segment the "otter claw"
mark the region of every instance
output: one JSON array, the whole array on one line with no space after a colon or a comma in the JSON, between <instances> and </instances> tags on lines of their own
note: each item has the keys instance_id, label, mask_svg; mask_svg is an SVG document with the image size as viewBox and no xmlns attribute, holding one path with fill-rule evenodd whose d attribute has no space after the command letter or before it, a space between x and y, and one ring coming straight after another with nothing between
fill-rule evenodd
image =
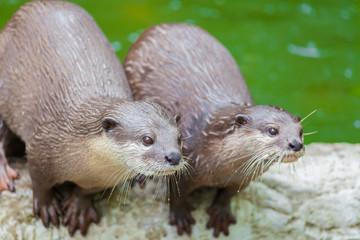
<instances>
[{"instance_id":1,"label":"otter claw","mask_svg":"<svg viewBox=\"0 0 360 240\"><path fill-rule=\"evenodd\" d=\"M236 223L236 219L231 212L230 209L222 207L217 205L213 205L207 209L207 213L210 215L210 219L207 224L206 226L209 230L209 228L214 228L213 236L218 237L222 231L226 237L227 236L229 235L229 226Z\"/></svg>"}]
</instances>

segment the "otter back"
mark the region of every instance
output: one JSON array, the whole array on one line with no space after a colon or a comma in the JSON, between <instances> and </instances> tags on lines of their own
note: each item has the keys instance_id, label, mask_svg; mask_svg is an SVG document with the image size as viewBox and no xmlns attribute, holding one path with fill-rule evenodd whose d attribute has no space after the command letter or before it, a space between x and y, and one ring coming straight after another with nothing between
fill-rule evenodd
<instances>
[{"instance_id":1,"label":"otter back","mask_svg":"<svg viewBox=\"0 0 360 240\"><path fill-rule=\"evenodd\" d=\"M246 103L254 104L249 91L236 63L226 48L213 37L201 28L187 24L178 23L174 24L162 24L151 27L144 32L130 49L124 61L124 66L134 98L162 103L174 114L182 114L185 121L181 127L186 133L195 128L199 132L203 131L206 126L204 123L209 113L233 103L242 105ZM196 140L195 137L188 141Z\"/></svg>"},{"instance_id":2,"label":"otter back","mask_svg":"<svg viewBox=\"0 0 360 240\"><path fill-rule=\"evenodd\" d=\"M126 79L119 62L109 43L92 18L81 8L69 3L57 2L44 2L40 4L33 2L25 5L11 18L0 34L0 52L2 51L0 59L0 111L10 128L25 141L29 140L41 123L55 120L59 114L64 114L74 107L78 107L85 98L104 96L131 99L131 96ZM117 65L113 67L109 63ZM81 69L75 72L74 69Z\"/></svg>"}]
</instances>

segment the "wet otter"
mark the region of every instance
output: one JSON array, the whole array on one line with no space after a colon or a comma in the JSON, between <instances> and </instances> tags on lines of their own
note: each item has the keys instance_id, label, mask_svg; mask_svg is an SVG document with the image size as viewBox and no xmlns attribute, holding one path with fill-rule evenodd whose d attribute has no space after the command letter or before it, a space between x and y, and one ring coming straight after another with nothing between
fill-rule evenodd
<instances>
[{"instance_id":1,"label":"wet otter","mask_svg":"<svg viewBox=\"0 0 360 240\"><path fill-rule=\"evenodd\" d=\"M180 133L175 120L162 108L157 104L142 101L134 102L122 67L111 46L90 15L78 6L67 2L45 1L29 2L19 9L9 21L0 34L0 113L10 130L25 142L29 170L32 182L34 215L39 215L46 227L51 223L59 225L59 216L64 216L63 223L68 226L71 235L79 228L84 236L90 223L99 221L99 216L94 208L92 197L94 193L123 182L139 173L147 175L160 175L171 174L183 167ZM1 185L11 189L16 173L9 167L5 156L1 154L0 163ZM62 209L60 195L54 191L53 186L65 182L74 182L76 187ZM8 131L4 124L2 131ZM5 138L3 133L1 141Z\"/></svg>"},{"instance_id":2,"label":"wet otter","mask_svg":"<svg viewBox=\"0 0 360 240\"><path fill-rule=\"evenodd\" d=\"M228 236L228 226L236 221L230 210L230 199L239 191L243 189L255 178L264 172L275 162L289 162L297 160L303 152L303 135L299 117L294 117L286 111L278 107L255 105L244 80L235 61L229 52L218 41L205 31L198 27L192 25L180 23L157 25L146 30L133 45L127 55L124 62L125 72L128 78L134 99L150 100L161 104L174 114L181 114L184 118L180 126L184 141L184 155L191 159L190 163L196 172L193 176L179 181L180 195L175 191L171 191L170 205L170 223L176 225L179 234L191 232L191 224L196 223L189 212L193 209L186 201L186 197L195 189L201 186L210 186L219 188L217 194L211 206L208 210L210 217L207 227L213 227L215 237L222 232Z\"/></svg>"}]
</instances>

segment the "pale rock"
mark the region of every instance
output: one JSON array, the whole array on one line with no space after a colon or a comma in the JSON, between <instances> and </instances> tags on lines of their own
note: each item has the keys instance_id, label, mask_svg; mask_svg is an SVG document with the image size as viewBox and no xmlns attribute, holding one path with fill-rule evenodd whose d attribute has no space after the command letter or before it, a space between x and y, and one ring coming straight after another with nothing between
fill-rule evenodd
<instances>
[{"instance_id":1,"label":"pale rock","mask_svg":"<svg viewBox=\"0 0 360 240\"><path fill-rule=\"evenodd\" d=\"M301 240L316 239L360 239L360 144L323 144L317 143L306 146L306 155L294 164L275 164L269 171L243 191L233 198L231 207L238 223L230 226L230 235L226 238L220 234L220 239L297 239ZM100 193L96 202L97 208L102 216L101 222L96 225L92 224L89 229L87 237L83 237L77 232L74 237L70 238L66 228L62 227L56 228L52 226L48 229L43 226L41 220L32 215L32 195L30 178L25 168L25 164L13 164L22 177L16 181L17 193L4 192L0 194L0 240L77 239L140 239L213 239L212 230L205 229L208 218L206 211L215 195L215 191L207 188L199 189L190 196L189 201L196 209L192 212L196 222L192 229L191 237L185 235L178 237L174 226L168 225L168 205L163 187L158 194L153 194L157 187L155 183L149 182L143 191L137 186L130 190L126 199L126 204L123 204L125 197L116 189L111 197L107 192L102 198ZM122 204L117 201L119 196Z\"/></svg>"}]
</instances>

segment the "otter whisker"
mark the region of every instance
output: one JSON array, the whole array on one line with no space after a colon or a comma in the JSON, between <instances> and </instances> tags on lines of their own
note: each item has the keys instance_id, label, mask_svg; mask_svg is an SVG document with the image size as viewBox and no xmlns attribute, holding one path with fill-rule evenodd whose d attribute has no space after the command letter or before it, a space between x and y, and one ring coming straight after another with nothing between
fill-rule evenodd
<instances>
[{"instance_id":1,"label":"otter whisker","mask_svg":"<svg viewBox=\"0 0 360 240\"><path fill-rule=\"evenodd\" d=\"M122 192L122 190L124 187L126 181L123 180L127 180L129 177L129 173L132 171L127 169L127 170L124 171L126 172L122 172L121 175L118 175L118 179L110 195L110 198L112 194L114 189L115 189L115 186L120 186L119 187L119 191ZM119 195L117 198L117 201L119 201Z\"/></svg>"},{"instance_id":2,"label":"otter whisker","mask_svg":"<svg viewBox=\"0 0 360 240\"><path fill-rule=\"evenodd\" d=\"M312 131L314 132L304 133L302 134L305 136L310 135L318 133L318 131Z\"/></svg>"},{"instance_id":3,"label":"otter whisker","mask_svg":"<svg viewBox=\"0 0 360 240\"><path fill-rule=\"evenodd\" d=\"M165 176L158 176L154 177L154 181L156 181L157 182L155 188L154 193L152 198L154 202L157 199L159 192L164 181L166 181L167 175L163 175Z\"/></svg>"},{"instance_id":4,"label":"otter whisker","mask_svg":"<svg viewBox=\"0 0 360 240\"><path fill-rule=\"evenodd\" d=\"M239 169L243 167L244 166L240 166L234 171L233 171L232 175L231 175L225 184L226 187L227 185L235 174L237 173ZM251 159L247 162L249 163L251 160Z\"/></svg>"},{"instance_id":5,"label":"otter whisker","mask_svg":"<svg viewBox=\"0 0 360 240\"><path fill-rule=\"evenodd\" d=\"M240 158L237 158L232 161L227 162L230 163L236 162L252 155L253 155L253 153L249 153L249 154L241 156ZM233 158L231 157L237 153L232 153L234 154L231 154L229 158ZM234 150L233 152L235 152Z\"/></svg>"},{"instance_id":6,"label":"otter whisker","mask_svg":"<svg viewBox=\"0 0 360 240\"><path fill-rule=\"evenodd\" d=\"M131 188L131 184L129 180L129 179L124 183L125 185L125 193L124 204L126 204L126 200L129 195L129 189Z\"/></svg>"},{"instance_id":7,"label":"otter whisker","mask_svg":"<svg viewBox=\"0 0 360 240\"><path fill-rule=\"evenodd\" d=\"M123 174L124 170L120 170L118 174L116 176L116 182L112 188L107 200L107 204L108 204L111 197L113 193L115 188L116 188L120 181L119 176Z\"/></svg>"},{"instance_id":8,"label":"otter whisker","mask_svg":"<svg viewBox=\"0 0 360 240\"><path fill-rule=\"evenodd\" d=\"M270 148L266 149L268 150L263 150L265 151L260 153L262 154L257 155L255 159L251 161L250 165L247 168L243 169L243 172L245 177L242 183L242 185L247 178L248 180L249 176L251 181L258 175L255 174L259 172L259 166L269 155L273 150ZM251 178L250 176L251 174Z\"/></svg>"},{"instance_id":9,"label":"otter whisker","mask_svg":"<svg viewBox=\"0 0 360 240\"><path fill-rule=\"evenodd\" d=\"M259 158L262 159L267 156L270 151L271 153L271 149L266 149L266 147L263 151L259 151L258 153L248 160L246 162L243 166L241 166L245 172L250 168L252 168L252 166Z\"/></svg>"},{"instance_id":10,"label":"otter whisker","mask_svg":"<svg viewBox=\"0 0 360 240\"><path fill-rule=\"evenodd\" d=\"M285 152L281 152L280 151L278 160L279 164L283 161L284 157L288 156L287 155L287 153ZM280 164L279 166L281 166Z\"/></svg>"},{"instance_id":11,"label":"otter whisker","mask_svg":"<svg viewBox=\"0 0 360 240\"><path fill-rule=\"evenodd\" d=\"M310 113L299 122L301 123L306 119L317 111L317 109L316 109Z\"/></svg>"},{"instance_id":12,"label":"otter whisker","mask_svg":"<svg viewBox=\"0 0 360 240\"><path fill-rule=\"evenodd\" d=\"M111 197L114 191L114 190L116 187L120 182L121 178L118 177L123 174L124 170L122 170L124 169L120 170L118 174L116 176L116 180L117 178L116 182L112 188L112 189L109 195L107 200L107 204L108 204Z\"/></svg>"},{"instance_id":13,"label":"otter whisker","mask_svg":"<svg viewBox=\"0 0 360 240\"><path fill-rule=\"evenodd\" d=\"M124 205L126 202L127 193L127 189L129 189L130 188L129 181L124 181L120 188L119 193L117 200L119 203L119 205L123 202ZM129 179L132 173L131 169L124 174L123 180L124 179Z\"/></svg>"},{"instance_id":14,"label":"otter whisker","mask_svg":"<svg viewBox=\"0 0 360 240\"><path fill-rule=\"evenodd\" d=\"M153 176L152 181L153 182L155 183L155 187L152 193L152 200L154 203L156 199L157 199L160 192L160 188L161 190L163 186L166 181L166 177L167 179L168 175L161 175L159 176Z\"/></svg>"},{"instance_id":15,"label":"otter whisker","mask_svg":"<svg viewBox=\"0 0 360 240\"><path fill-rule=\"evenodd\" d=\"M261 161L262 157L262 154L260 153L256 155L253 158L249 159L243 168L242 171L245 175L246 177L248 173L252 172L252 171L259 161Z\"/></svg>"},{"instance_id":16,"label":"otter whisker","mask_svg":"<svg viewBox=\"0 0 360 240\"><path fill-rule=\"evenodd\" d=\"M313 168L313 158L310 156L306 154L303 156L302 155L302 160L304 161L302 161L304 165L303 164L304 168L307 168L309 166L311 168Z\"/></svg>"},{"instance_id":17,"label":"otter whisker","mask_svg":"<svg viewBox=\"0 0 360 240\"><path fill-rule=\"evenodd\" d=\"M183 156L183 159L188 160L185 162L193 162L193 160L191 158Z\"/></svg>"},{"instance_id":18,"label":"otter whisker","mask_svg":"<svg viewBox=\"0 0 360 240\"><path fill-rule=\"evenodd\" d=\"M282 154L283 153L279 152L277 154L277 160L278 168L279 170L281 166L282 156L281 158Z\"/></svg>"},{"instance_id":19,"label":"otter whisker","mask_svg":"<svg viewBox=\"0 0 360 240\"><path fill-rule=\"evenodd\" d=\"M190 163L186 163L185 165L184 163L184 171L185 171L187 172L189 177L191 178L189 179L193 179L193 175L197 173L196 172L192 165Z\"/></svg>"},{"instance_id":20,"label":"otter whisker","mask_svg":"<svg viewBox=\"0 0 360 240\"><path fill-rule=\"evenodd\" d=\"M246 162L246 163L236 169L230 177L226 183L226 185L227 185L236 172L237 173L240 168L244 168L242 170L243 175L244 173L244 178L241 184L241 186L244 182L250 175L253 170L257 168L258 163L263 161L267 155L271 150L272 149L269 149L265 148L264 151L260 151Z\"/></svg>"},{"instance_id":21,"label":"otter whisker","mask_svg":"<svg viewBox=\"0 0 360 240\"><path fill-rule=\"evenodd\" d=\"M258 161L262 159L262 157L263 153L258 153L248 160L247 161L246 163L239 167L240 168L238 169L243 168L242 171L246 175L248 171L252 171L253 167L256 165Z\"/></svg>"},{"instance_id":22,"label":"otter whisker","mask_svg":"<svg viewBox=\"0 0 360 240\"><path fill-rule=\"evenodd\" d=\"M183 168L182 168L179 170L177 170L181 173L179 174L184 174L185 177L189 176L192 180L192 174L195 174L195 171L191 164L187 162L184 162Z\"/></svg>"},{"instance_id":23,"label":"otter whisker","mask_svg":"<svg viewBox=\"0 0 360 240\"><path fill-rule=\"evenodd\" d=\"M120 175L122 171L121 170L117 170L113 172L108 178L108 179L105 184L106 188L104 189L102 194L101 197L101 199L104 195L106 191L110 186L110 182L109 182L113 175L115 180L116 179L119 173ZM114 175L115 173L115 177Z\"/></svg>"},{"instance_id":24,"label":"otter whisker","mask_svg":"<svg viewBox=\"0 0 360 240\"><path fill-rule=\"evenodd\" d=\"M119 171L119 169L115 171L110 175L105 183L105 184L106 187L104 191L110 187L111 183L112 182L109 182L113 176L115 177L113 178L115 180L117 178L117 174L120 170L121 173L121 168ZM115 174L115 176L114 175Z\"/></svg>"},{"instance_id":25,"label":"otter whisker","mask_svg":"<svg viewBox=\"0 0 360 240\"><path fill-rule=\"evenodd\" d=\"M263 162L264 158L260 158L256 163L254 166L250 180L252 181L255 180L255 179L259 174L260 169L261 171L260 167Z\"/></svg>"},{"instance_id":26,"label":"otter whisker","mask_svg":"<svg viewBox=\"0 0 360 240\"><path fill-rule=\"evenodd\" d=\"M266 164L265 165L265 172L277 159L278 161L278 155L276 151L274 150L272 154L273 154L268 160Z\"/></svg>"},{"instance_id":27,"label":"otter whisker","mask_svg":"<svg viewBox=\"0 0 360 240\"><path fill-rule=\"evenodd\" d=\"M168 177L170 178L168 178L166 183L167 185L167 190L166 195L167 193L167 199L166 199L168 204L170 204L171 198L170 200L171 194L171 187L170 189L171 181L171 176Z\"/></svg>"},{"instance_id":28,"label":"otter whisker","mask_svg":"<svg viewBox=\"0 0 360 240\"><path fill-rule=\"evenodd\" d=\"M182 139L184 140L188 139L194 136L192 135L190 135Z\"/></svg>"},{"instance_id":29,"label":"otter whisker","mask_svg":"<svg viewBox=\"0 0 360 240\"><path fill-rule=\"evenodd\" d=\"M176 174L180 177L177 178L182 179L183 178L184 180L187 176L187 174L185 164L183 168L178 170L177 172L176 170Z\"/></svg>"},{"instance_id":30,"label":"otter whisker","mask_svg":"<svg viewBox=\"0 0 360 240\"><path fill-rule=\"evenodd\" d=\"M124 176L119 177L117 184L121 181L122 181L122 183L119 189L119 194L117 200L117 202L118 200L120 205L121 203L122 202L126 203L126 199L128 192L128 188L129 190L131 186L131 182L127 179L131 179L133 176L130 175L134 175L134 171L130 169L126 169L128 170L122 175ZM125 197L123 197L123 194L125 194Z\"/></svg>"},{"instance_id":31,"label":"otter whisker","mask_svg":"<svg viewBox=\"0 0 360 240\"><path fill-rule=\"evenodd\" d=\"M293 163L292 162L291 167L292 171L291 169L291 175L297 175L296 165Z\"/></svg>"},{"instance_id":32,"label":"otter whisker","mask_svg":"<svg viewBox=\"0 0 360 240\"><path fill-rule=\"evenodd\" d=\"M181 196L179 187L179 183L180 179L179 174L175 174L177 175L174 175L175 184L178 195L179 196Z\"/></svg>"},{"instance_id":33,"label":"otter whisker","mask_svg":"<svg viewBox=\"0 0 360 240\"><path fill-rule=\"evenodd\" d=\"M253 167L251 173L250 171L248 177L250 177L250 182L254 180L255 179L258 168L258 166L261 162L261 160L257 161L256 162L253 166L255 167Z\"/></svg>"}]
</instances>

